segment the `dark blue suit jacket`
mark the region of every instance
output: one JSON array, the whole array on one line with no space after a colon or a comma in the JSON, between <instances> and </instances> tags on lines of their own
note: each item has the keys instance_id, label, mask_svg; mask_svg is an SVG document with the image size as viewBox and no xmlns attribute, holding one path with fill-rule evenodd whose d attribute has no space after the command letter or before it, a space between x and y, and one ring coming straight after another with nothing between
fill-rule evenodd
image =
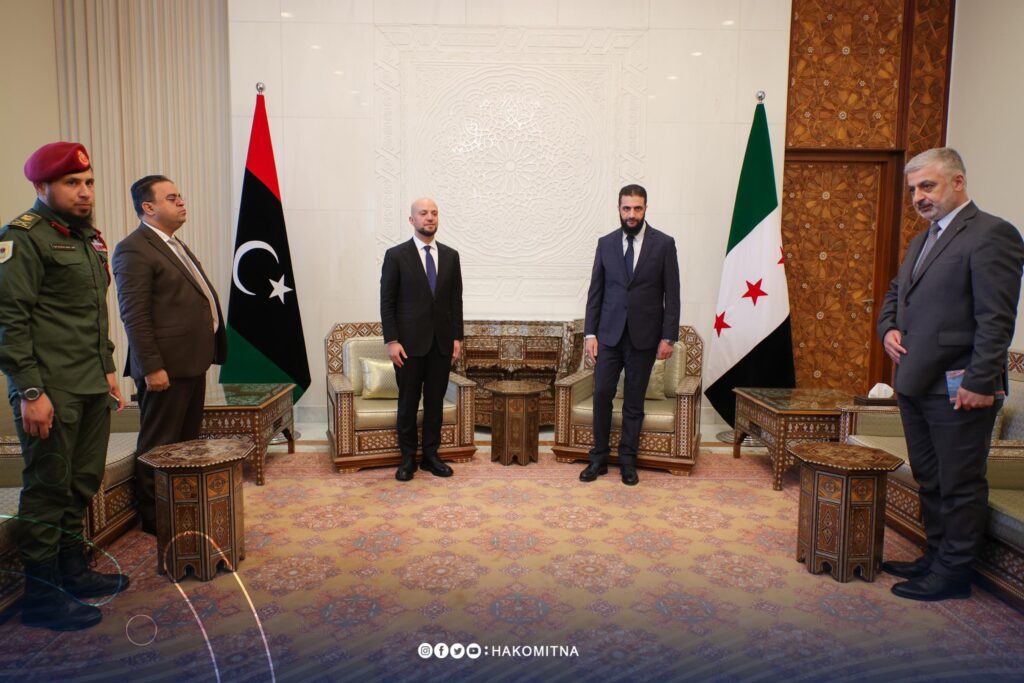
<instances>
[{"instance_id":1,"label":"dark blue suit jacket","mask_svg":"<svg viewBox=\"0 0 1024 683\"><path fill-rule=\"evenodd\" d=\"M628 283L622 243L623 232L619 228L600 239L597 247L586 307L585 335L596 335L600 344L613 346L619 343L627 323L632 344L637 349L655 348L662 339L674 342L678 339L680 311L680 290L677 252L673 238L647 224L640 254L635 266L633 280Z\"/></svg>"}]
</instances>

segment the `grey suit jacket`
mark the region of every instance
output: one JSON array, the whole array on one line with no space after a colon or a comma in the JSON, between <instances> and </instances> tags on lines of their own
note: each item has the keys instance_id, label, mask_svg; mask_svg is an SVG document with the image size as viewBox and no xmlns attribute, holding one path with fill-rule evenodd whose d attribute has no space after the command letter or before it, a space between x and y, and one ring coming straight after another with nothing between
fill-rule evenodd
<instances>
[{"instance_id":1,"label":"grey suit jacket","mask_svg":"<svg viewBox=\"0 0 1024 683\"><path fill-rule=\"evenodd\" d=\"M923 263L915 279L911 274L926 237L927 231L915 237L909 245L905 260L891 283L880 312L877 329L880 339L891 329L900 330L906 353L896 367L895 390L909 396L946 393L945 371L965 369L962 387L979 394L992 395L999 389L1006 389L1007 352L1013 336L1024 261L1024 242L1016 228L1005 220L981 211L972 201L962 209L942 233Z\"/></svg>"},{"instance_id":2,"label":"grey suit jacket","mask_svg":"<svg viewBox=\"0 0 1024 683\"><path fill-rule=\"evenodd\" d=\"M227 347L225 324L216 292L195 256L185 247L187 252L199 269L215 299L220 324L216 336L212 330L212 318L207 299L187 268L176 255L151 228L141 225L119 243L114 252L112 263L121 315L128 337L128 361L124 372L139 382L149 373L165 368L170 377L194 377L204 374L212 363L221 364L226 359Z\"/></svg>"}]
</instances>

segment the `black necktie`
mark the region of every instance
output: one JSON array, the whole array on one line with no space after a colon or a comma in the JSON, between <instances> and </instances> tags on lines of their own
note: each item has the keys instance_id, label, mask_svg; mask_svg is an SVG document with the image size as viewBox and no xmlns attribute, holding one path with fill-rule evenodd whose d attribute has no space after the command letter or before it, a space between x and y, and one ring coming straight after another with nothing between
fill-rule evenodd
<instances>
[{"instance_id":1,"label":"black necktie","mask_svg":"<svg viewBox=\"0 0 1024 683\"><path fill-rule=\"evenodd\" d=\"M634 235L626 235L627 243L627 248L625 254L625 262L627 277L627 282L631 282L634 274Z\"/></svg>"}]
</instances>

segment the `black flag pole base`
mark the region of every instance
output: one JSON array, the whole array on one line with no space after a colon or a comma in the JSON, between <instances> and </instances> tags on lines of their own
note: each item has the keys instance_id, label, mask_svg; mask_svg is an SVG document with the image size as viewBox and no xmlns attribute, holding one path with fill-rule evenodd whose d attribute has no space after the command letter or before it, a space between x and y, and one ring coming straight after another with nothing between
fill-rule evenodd
<instances>
[{"instance_id":1,"label":"black flag pole base","mask_svg":"<svg viewBox=\"0 0 1024 683\"><path fill-rule=\"evenodd\" d=\"M735 444L736 440L736 430L727 430L718 433L716 436L717 440L722 443ZM761 442L750 435L746 435L741 445L746 446L763 446Z\"/></svg>"}]
</instances>

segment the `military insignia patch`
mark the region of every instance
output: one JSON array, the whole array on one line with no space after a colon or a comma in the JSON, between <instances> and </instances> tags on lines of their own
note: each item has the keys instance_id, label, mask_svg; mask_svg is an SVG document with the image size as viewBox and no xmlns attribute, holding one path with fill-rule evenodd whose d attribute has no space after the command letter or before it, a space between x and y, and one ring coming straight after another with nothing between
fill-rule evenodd
<instances>
[{"instance_id":1,"label":"military insignia patch","mask_svg":"<svg viewBox=\"0 0 1024 683\"><path fill-rule=\"evenodd\" d=\"M0 264L7 262L13 256L13 241L0 241Z\"/></svg>"},{"instance_id":2,"label":"military insignia patch","mask_svg":"<svg viewBox=\"0 0 1024 683\"><path fill-rule=\"evenodd\" d=\"M80 163L84 165L89 165L90 162L88 157L85 152L80 149L77 152L77 157Z\"/></svg>"},{"instance_id":3,"label":"military insignia patch","mask_svg":"<svg viewBox=\"0 0 1024 683\"><path fill-rule=\"evenodd\" d=\"M36 215L30 213L26 213L10 221L10 225L25 229L31 229L38 218Z\"/></svg>"},{"instance_id":4,"label":"military insignia patch","mask_svg":"<svg viewBox=\"0 0 1024 683\"><path fill-rule=\"evenodd\" d=\"M102 253L107 253L107 248L104 242L100 239L95 238L90 242L95 251Z\"/></svg>"}]
</instances>

